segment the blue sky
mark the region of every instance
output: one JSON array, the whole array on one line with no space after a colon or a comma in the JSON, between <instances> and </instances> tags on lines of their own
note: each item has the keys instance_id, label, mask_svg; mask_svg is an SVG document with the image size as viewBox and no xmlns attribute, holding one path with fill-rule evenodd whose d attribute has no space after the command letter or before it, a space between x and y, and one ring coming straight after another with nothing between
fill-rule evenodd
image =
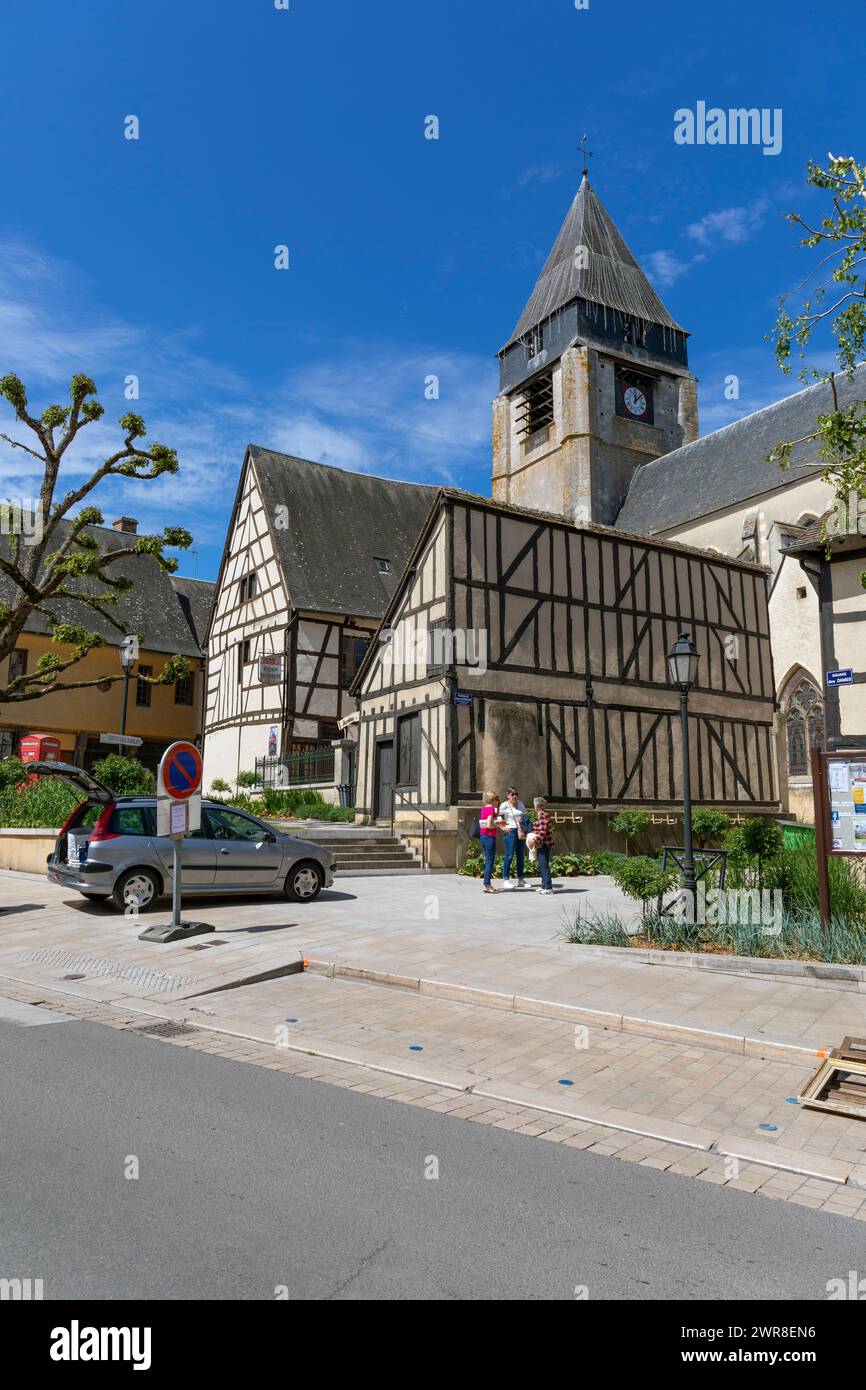
<instances>
[{"instance_id":1,"label":"blue sky","mask_svg":"<svg viewBox=\"0 0 866 1390\"><path fill-rule=\"evenodd\" d=\"M182 556L180 572L214 578L246 441L393 477L490 490L490 405L497 383L495 352L507 340L580 180L577 142L589 135L591 182L676 319L689 329L704 433L795 389L778 371L766 341L778 294L797 285L810 265L783 213L820 208L820 195L803 189L806 162L832 151L861 157L862 97L851 64L862 4L732 0L716 5L597 0L578 11L573 0L293 0L281 11L269 0L88 0L86 7L45 0L6 13L0 103L3 157L0 208L0 369L22 375L35 406L60 398L73 370L92 374L108 411L68 462L71 481L115 442L126 376L136 374L150 436L179 448L181 472L151 485L113 483L97 493L108 518L130 511L148 530L171 520L195 533L195 556ZM754 146L675 145L674 112L702 100L710 106L782 108L784 146L774 158ZM25 455L2 446L3 495L30 496L35 485ZM432 372L442 380L439 401L425 401L424 380ZM424 140L424 121L432 113L441 121L439 141ZM724 400L724 378L740 377L740 401ZM290 270L273 268L277 244L289 246ZM127 115L140 118L140 140L123 138Z\"/></svg>"}]
</instances>

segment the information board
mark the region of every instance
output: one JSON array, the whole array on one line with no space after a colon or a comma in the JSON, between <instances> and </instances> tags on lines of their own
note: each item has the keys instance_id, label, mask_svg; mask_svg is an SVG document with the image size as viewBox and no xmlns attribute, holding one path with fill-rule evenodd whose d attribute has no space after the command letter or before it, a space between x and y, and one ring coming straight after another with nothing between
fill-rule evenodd
<instances>
[{"instance_id":1,"label":"information board","mask_svg":"<svg viewBox=\"0 0 866 1390\"><path fill-rule=\"evenodd\" d=\"M856 755L848 755L843 758L836 758L831 755L827 759L827 780L830 808L829 836L831 853L866 854L866 752Z\"/></svg>"}]
</instances>

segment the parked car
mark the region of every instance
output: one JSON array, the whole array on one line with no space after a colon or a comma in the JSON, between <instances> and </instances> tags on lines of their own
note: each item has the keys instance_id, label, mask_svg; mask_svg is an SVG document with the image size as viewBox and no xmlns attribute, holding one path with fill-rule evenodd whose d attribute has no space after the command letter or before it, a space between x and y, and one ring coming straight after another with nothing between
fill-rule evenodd
<instances>
[{"instance_id":1,"label":"parked car","mask_svg":"<svg viewBox=\"0 0 866 1390\"><path fill-rule=\"evenodd\" d=\"M47 863L48 880L77 891L90 900L113 900L118 908L144 911L154 908L160 898L171 893L173 849L171 837L157 835L157 797L145 795L117 797L84 769L58 762L36 762L27 770L63 779L85 795L62 827ZM295 902L310 902L333 883L335 858L329 850L282 832L252 814L212 800L202 800L201 827L182 840L181 848L183 891L195 894L281 893Z\"/></svg>"}]
</instances>

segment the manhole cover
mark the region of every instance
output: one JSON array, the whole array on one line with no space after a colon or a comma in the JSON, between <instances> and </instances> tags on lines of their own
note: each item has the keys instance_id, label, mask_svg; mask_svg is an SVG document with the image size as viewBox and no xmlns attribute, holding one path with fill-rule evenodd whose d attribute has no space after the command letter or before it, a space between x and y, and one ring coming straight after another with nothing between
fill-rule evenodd
<instances>
[{"instance_id":1,"label":"manhole cover","mask_svg":"<svg viewBox=\"0 0 866 1390\"><path fill-rule=\"evenodd\" d=\"M195 1027L181 1022L164 1021L159 1023L152 1024L136 1029L141 1034L165 1038L171 1038L193 1033L198 1031Z\"/></svg>"}]
</instances>

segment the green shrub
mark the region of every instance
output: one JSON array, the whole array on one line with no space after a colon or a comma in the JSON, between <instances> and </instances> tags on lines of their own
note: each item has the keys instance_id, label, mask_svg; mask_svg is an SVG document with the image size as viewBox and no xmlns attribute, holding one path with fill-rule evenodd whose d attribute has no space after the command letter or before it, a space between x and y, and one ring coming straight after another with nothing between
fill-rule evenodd
<instances>
[{"instance_id":1,"label":"green shrub","mask_svg":"<svg viewBox=\"0 0 866 1390\"><path fill-rule=\"evenodd\" d=\"M565 925L560 934L561 939L573 944L618 947L626 947L630 944L628 932L619 917L612 913L600 913L587 915L580 909L573 909L565 913Z\"/></svg>"},{"instance_id":2,"label":"green shrub","mask_svg":"<svg viewBox=\"0 0 866 1390\"><path fill-rule=\"evenodd\" d=\"M116 754L109 754L104 758L95 762L93 766L93 776L107 787L116 796L151 795L155 789L155 777L148 769L135 759Z\"/></svg>"},{"instance_id":3,"label":"green shrub","mask_svg":"<svg viewBox=\"0 0 866 1390\"><path fill-rule=\"evenodd\" d=\"M695 839L699 848L704 848L711 842L721 842L731 827L731 821L727 813L709 808L697 808L692 811L692 828Z\"/></svg>"},{"instance_id":4,"label":"green shrub","mask_svg":"<svg viewBox=\"0 0 866 1390\"><path fill-rule=\"evenodd\" d=\"M630 853L631 841L646 830L651 822L651 816L649 812L625 810L620 812L611 819L610 827L614 832L623 836L626 840L626 854Z\"/></svg>"},{"instance_id":5,"label":"green shrub","mask_svg":"<svg viewBox=\"0 0 866 1390\"><path fill-rule=\"evenodd\" d=\"M26 775L25 764L18 758L9 758L0 761L0 793L10 787L14 787L23 780Z\"/></svg>"},{"instance_id":6,"label":"green shrub","mask_svg":"<svg viewBox=\"0 0 866 1390\"><path fill-rule=\"evenodd\" d=\"M257 783L256 773L252 771L243 771L238 773L235 782L236 786L240 788L247 788L255 786Z\"/></svg>"},{"instance_id":7,"label":"green shrub","mask_svg":"<svg viewBox=\"0 0 866 1390\"><path fill-rule=\"evenodd\" d=\"M8 785L0 791L0 827L58 828L66 821L76 804L82 799L70 784L56 778L41 777L19 789L13 785Z\"/></svg>"},{"instance_id":8,"label":"green shrub","mask_svg":"<svg viewBox=\"0 0 866 1390\"><path fill-rule=\"evenodd\" d=\"M229 783L220 777L213 780L210 791L211 796L219 797L231 791L231 787Z\"/></svg>"},{"instance_id":9,"label":"green shrub","mask_svg":"<svg viewBox=\"0 0 866 1390\"><path fill-rule=\"evenodd\" d=\"M658 861L647 856L632 856L623 859L613 868L612 875L619 888L628 896L641 903L642 918L646 918L648 904L653 900L659 901L677 883L677 873L672 870L661 871Z\"/></svg>"}]
</instances>

